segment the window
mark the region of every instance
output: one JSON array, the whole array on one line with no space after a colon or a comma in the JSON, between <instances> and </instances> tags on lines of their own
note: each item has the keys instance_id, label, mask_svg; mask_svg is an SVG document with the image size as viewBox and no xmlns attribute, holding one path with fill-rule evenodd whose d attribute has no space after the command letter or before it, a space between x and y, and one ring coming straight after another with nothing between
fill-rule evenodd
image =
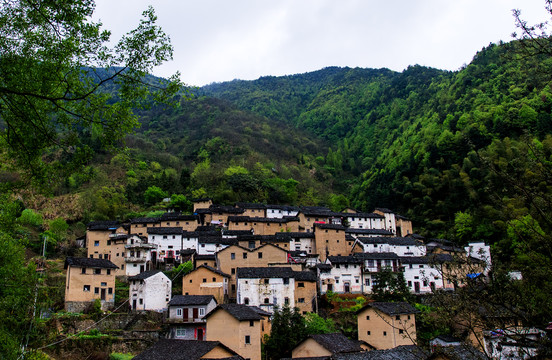
<instances>
[{"instance_id":1,"label":"window","mask_svg":"<svg viewBox=\"0 0 552 360\"><path fill-rule=\"evenodd\" d=\"M283 284L286 285L290 284L289 283L289 278L284 278L283 280Z\"/></svg>"},{"instance_id":2,"label":"window","mask_svg":"<svg viewBox=\"0 0 552 360\"><path fill-rule=\"evenodd\" d=\"M107 286L107 283L105 282L101 282L101 286L104 287L102 286Z\"/></svg>"},{"instance_id":3,"label":"window","mask_svg":"<svg viewBox=\"0 0 552 360\"><path fill-rule=\"evenodd\" d=\"M142 305L143 305L143 300L141 297L139 300L139 304Z\"/></svg>"},{"instance_id":4,"label":"window","mask_svg":"<svg viewBox=\"0 0 552 360\"><path fill-rule=\"evenodd\" d=\"M383 331L383 336L387 336L387 332L385 331Z\"/></svg>"},{"instance_id":5,"label":"window","mask_svg":"<svg viewBox=\"0 0 552 360\"><path fill-rule=\"evenodd\" d=\"M365 281L365 286L370 286L370 278L366 278Z\"/></svg>"},{"instance_id":6,"label":"window","mask_svg":"<svg viewBox=\"0 0 552 360\"><path fill-rule=\"evenodd\" d=\"M371 335L371 331L367 331L367 335Z\"/></svg>"},{"instance_id":7,"label":"window","mask_svg":"<svg viewBox=\"0 0 552 360\"><path fill-rule=\"evenodd\" d=\"M253 327L254 325L254 320L250 320L250 327Z\"/></svg>"},{"instance_id":8,"label":"window","mask_svg":"<svg viewBox=\"0 0 552 360\"><path fill-rule=\"evenodd\" d=\"M204 316L205 314L205 308L199 308L199 316Z\"/></svg>"},{"instance_id":9,"label":"window","mask_svg":"<svg viewBox=\"0 0 552 360\"><path fill-rule=\"evenodd\" d=\"M396 320L400 320L400 315L396 315Z\"/></svg>"},{"instance_id":10,"label":"window","mask_svg":"<svg viewBox=\"0 0 552 360\"><path fill-rule=\"evenodd\" d=\"M231 269L231 273L233 276L236 272L236 269L234 268Z\"/></svg>"},{"instance_id":11,"label":"window","mask_svg":"<svg viewBox=\"0 0 552 360\"><path fill-rule=\"evenodd\" d=\"M258 258L261 259L263 255L262 252L259 252L258 254Z\"/></svg>"},{"instance_id":12,"label":"window","mask_svg":"<svg viewBox=\"0 0 552 360\"><path fill-rule=\"evenodd\" d=\"M366 317L366 320L370 320L370 316L368 314Z\"/></svg>"},{"instance_id":13,"label":"window","mask_svg":"<svg viewBox=\"0 0 552 360\"><path fill-rule=\"evenodd\" d=\"M84 266L81 270L81 274L86 274L86 269Z\"/></svg>"},{"instance_id":14,"label":"window","mask_svg":"<svg viewBox=\"0 0 552 360\"><path fill-rule=\"evenodd\" d=\"M232 284L231 287L232 291L235 291L236 289L236 288L235 284Z\"/></svg>"},{"instance_id":15,"label":"window","mask_svg":"<svg viewBox=\"0 0 552 360\"><path fill-rule=\"evenodd\" d=\"M99 294L99 288L97 287L95 287L94 292L95 294Z\"/></svg>"},{"instance_id":16,"label":"window","mask_svg":"<svg viewBox=\"0 0 552 360\"><path fill-rule=\"evenodd\" d=\"M303 282L299 282L298 285L298 287L304 287L304 283Z\"/></svg>"},{"instance_id":17,"label":"window","mask_svg":"<svg viewBox=\"0 0 552 360\"><path fill-rule=\"evenodd\" d=\"M110 275L111 273L111 269L107 269L106 272L107 270L107 275Z\"/></svg>"},{"instance_id":18,"label":"window","mask_svg":"<svg viewBox=\"0 0 552 360\"><path fill-rule=\"evenodd\" d=\"M287 297L284 298L284 303L287 305L289 305L289 298Z\"/></svg>"},{"instance_id":19,"label":"window","mask_svg":"<svg viewBox=\"0 0 552 360\"><path fill-rule=\"evenodd\" d=\"M248 247L252 249L255 248L255 241L249 241L248 246Z\"/></svg>"},{"instance_id":20,"label":"window","mask_svg":"<svg viewBox=\"0 0 552 360\"><path fill-rule=\"evenodd\" d=\"M179 337L185 337L186 335L186 328L177 328L176 331L176 336Z\"/></svg>"},{"instance_id":21,"label":"window","mask_svg":"<svg viewBox=\"0 0 552 360\"><path fill-rule=\"evenodd\" d=\"M94 269L94 274L98 275L101 274L101 269Z\"/></svg>"},{"instance_id":22,"label":"window","mask_svg":"<svg viewBox=\"0 0 552 360\"><path fill-rule=\"evenodd\" d=\"M404 330L403 329L399 329L399 334L403 334L404 332Z\"/></svg>"},{"instance_id":23,"label":"window","mask_svg":"<svg viewBox=\"0 0 552 360\"><path fill-rule=\"evenodd\" d=\"M206 283L207 281L206 277L205 279L204 277L202 280L203 283Z\"/></svg>"},{"instance_id":24,"label":"window","mask_svg":"<svg viewBox=\"0 0 552 360\"><path fill-rule=\"evenodd\" d=\"M269 298L264 298L264 304L269 304Z\"/></svg>"},{"instance_id":25,"label":"window","mask_svg":"<svg viewBox=\"0 0 552 360\"><path fill-rule=\"evenodd\" d=\"M111 245L111 240L107 240L107 244L108 246Z\"/></svg>"},{"instance_id":26,"label":"window","mask_svg":"<svg viewBox=\"0 0 552 360\"><path fill-rule=\"evenodd\" d=\"M99 241L95 240L97 241L94 241L94 246L99 246Z\"/></svg>"},{"instance_id":27,"label":"window","mask_svg":"<svg viewBox=\"0 0 552 360\"><path fill-rule=\"evenodd\" d=\"M245 344L249 344L251 343L250 341L250 337L251 336L247 335L245 337Z\"/></svg>"},{"instance_id":28,"label":"window","mask_svg":"<svg viewBox=\"0 0 552 360\"><path fill-rule=\"evenodd\" d=\"M213 277L212 280L212 282L216 282L216 277Z\"/></svg>"},{"instance_id":29,"label":"window","mask_svg":"<svg viewBox=\"0 0 552 360\"><path fill-rule=\"evenodd\" d=\"M192 283L192 279L190 279L189 282Z\"/></svg>"},{"instance_id":30,"label":"window","mask_svg":"<svg viewBox=\"0 0 552 360\"><path fill-rule=\"evenodd\" d=\"M83 287L83 291L86 292L90 292L90 285L84 285Z\"/></svg>"},{"instance_id":31,"label":"window","mask_svg":"<svg viewBox=\"0 0 552 360\"><path fill-rule=\"evenodd\" d=\"M244 303L245 305L249 305L249 298L245 297L247 298L244 298Z\"/></svg>"},{"instance_id":32,"label":"window","mask_svg":"<svg viewBox=\"0 0 552 360\"><path fill-rule=\"evenodd\" d=\"M410 320L411 319L410 315L407 315L407 319Z\"/></svg>"},{"instance_id":33,"label":"window","mask_svg":"<svg viewBox=\"0 0 552 360\"><path fill-rule=\"evenodd\" d=\"M243 259L247 259L247 253L244 252L243 255Z\"/></svg>"},{"instance_id":34,"label":"window","mask_svg":"<svg viewBox=\"0 0 552 360\"><path fill-rule=\"evenodd\" d=\"M109 295L113 294L113 288L108 288L108 293Z\"/></svg>"},{"instance_id":35,"label":"window","mask_svg":"<svg viewBox=\"0 0 552 360\"><path fill-rule=\"evenodd\" d=\"M269 279L264 279L264 284L269 284Z\"/></svg>"},{"instance_id":36,"label":"window","mask_svg":"<svg viewBox=\"0 0 552 360\"><path fill-rule=\"evenodd\" d=\"M298 303L304 303L305 301L305 299L303 298L299 298L298 301Z\"/></svg>"},{"instance_id":37,"label":"window","mask_svg":"<svg viewBox=\"0 0 552 360\"><path fill-rule=\"evenodd\" d=\"M231 253L230 255L232 256L230 256L231 260L234 260L235 258L235 253Z\"/></svg>"}]
</instances>

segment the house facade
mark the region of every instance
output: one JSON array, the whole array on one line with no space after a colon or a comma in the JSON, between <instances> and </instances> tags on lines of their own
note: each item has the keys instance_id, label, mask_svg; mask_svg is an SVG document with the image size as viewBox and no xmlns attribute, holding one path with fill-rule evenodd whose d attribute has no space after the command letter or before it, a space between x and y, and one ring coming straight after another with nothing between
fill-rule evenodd
<instances>
[{"instance_id":1,"label":"house facade","mask_svg":"<svg viewBox=\"0 0 552 360\"><path fill-rule=\"evenodd\" d=\"M168 304L168 317L167 321L170 325L169 338L189 340L195 340L202 341L206 340L206 321L204 317L218 305L214 297L210 295L177 295L172 298Z\"/></svg>"},{"instance_id":2,"label":"house facade","mask_svg":"<svg viewBox=\"0 0 552 360\"><path fill-rule=\"evenodd\" d=\"M129 288L129 300L131 309L135 311L152 311L161 312L166 310L172 294L172 281L160 270L150 270L142 272L137 275L128 278Z\"/></svg>"},{"instance_id":3,"label":"house facade","mask_svg":"<svg viewBox=\"0 0 552 360\"><path fill-rule=\"evenodd\" d=\"M219 305L227 301L230 276L229 275L210 266L200 265L194 270L183 276L182 283L182 289L183 295L210 295L214 297Z\"/></svg>"},{"instance_id":4,"label":"house facade","mask_svg":"<svg viewBox=\"0 0 552 360\"><path fill-rule=\"evenodd\" d=\"M102 309L109 309L113 307L115 299L115 273L117 266L107 259L83 258L67 257L64 266L66 270L65 303L65 310L69 312L81 312L97 299L101 301Z\"/></svg>"},{"instance_id":5,"label":"house facade","mask_svg":"<svg viewBox=\"0 0 552 360\"><path fill-rule=\"evenodd\" d=\"M374 302L368 304L357 312L358 332L358 339L366 342L378 349L390 349L399 346L416 344L416 329L415 316L419 311L406 302L388 303L390 302Z\"/></svg>"}]
</instances>

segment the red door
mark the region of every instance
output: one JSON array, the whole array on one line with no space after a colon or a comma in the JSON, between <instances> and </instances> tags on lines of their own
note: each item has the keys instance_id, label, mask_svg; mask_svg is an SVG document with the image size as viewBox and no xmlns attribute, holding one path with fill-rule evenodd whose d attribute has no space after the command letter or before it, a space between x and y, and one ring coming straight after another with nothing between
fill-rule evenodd
<instances>
[{"instance_id":1,"label":"red door","mask_svg":"<svg viewBox=\"0 0 552 360\"><path fill-rule=\"evenodd\" d=\"M194 322L197 318L198 320L198 308L193 308L193 316Z\"/></svg>"},{"instance_id":2,"label":"red door","mask_svg":"<svg viewBox=\"0 0 552 360\"><path fill-rule=\"evenodd\" d=\"M197 331L197 340L199 341L203 341L204 332L203 328L198 328Z\"/></svg>"},{"instance_id":3,"label":"red door","mask_svg":"<svg viewBox=\"0 0 552 360\"><path fill-rule=\"evenodd\" d=\"M183 310L183 321L186 321L184 322L188 321L188 310L189 309L185 308Z\"/></svg>"}]
</instances>

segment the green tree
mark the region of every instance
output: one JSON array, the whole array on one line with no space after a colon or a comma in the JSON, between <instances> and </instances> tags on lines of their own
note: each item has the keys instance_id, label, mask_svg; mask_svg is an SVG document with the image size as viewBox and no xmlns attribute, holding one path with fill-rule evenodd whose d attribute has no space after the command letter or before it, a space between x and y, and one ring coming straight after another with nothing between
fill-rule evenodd
<instances>
[{"instance_id":1,"label":"green tree","mask_svg":"<svg viewBox=\"0 0 552 360\"><path fill-rule=\"evenodd\" d=\"M181 87L177 74L169 80L145 81L145 75L173 55L168 36L155 24L156 16L152 7L143 12L143 18L136 28L120 39L114 46L110 45L110 32L101 28L101 24L91 21L95 3L90 0L64 0L58 1L16 0L3 3L0 9L0 100L0 117L3 123L0 132L0 150L7 161L14 164L29 179L47 181L64 175L66 170L75 169L93 156L93 141L108 149L119 143L128 132L139 124L133 110L149 106L152 100L168 101Z\"/></svg>"},{"instance_id":2,"label":"green tree","mask_svg":"<svg viewBox=\"0 0 552 360\"><path fill-rule=\"evenodd\" d=\"M372 298L376 301L410 301L411 295L404 276L403 272L395 272L388 268L383 268L380 272L376 273L373 282L372 292L373 292Z\"/></svg>"},{"instance_id":3,"label":"green tree","mask_svg":"<svg viewBox=\"0 0 552 360\"><path fill-rule=\"evenodd\" d=\"M180 211L190 212L193 208L193 204L185 195L179 194L173 194L171 197L171 202L170 204L175 210Z\"/></svg>"},{"instance_id":4,"label":"green tree","mask_svg":"<svg viewBox=\"0 0 552 360\"><path fill-rule=\"evenodd\" d=\"M306 329L305 331L307 335L318 334L325 334L337 332L335 322L331 319L325 319L315 313L308 313L304 316Z\"/></svg>"},{"instance_id":5,"label":"green tree","mask_svg":"<svg viewBox=\"0 0 552 360\"><path fill-rule=\"evenodd\" d=\"M273 315L270 337L265 338L264 347L265 352L268 358L275 360L285 357L290 358L291 356L291 350L307 335L306 330L305 321L300 313L298 308L291 309L288 305L286 305L280 309L275 307Z\"/></svg>"},{"instance_id":6,"label":"green tree","mask_svg":"<svg viewBox=\"0 0 552 360\"><path fill-rule=\"evenodd\" d=\"M164 191L160 188L156 186L149 186L144 193L144 200L146 204L151 205L158 203L160 201L168 196L167 192Z\"/></svg>"}]
</instances>

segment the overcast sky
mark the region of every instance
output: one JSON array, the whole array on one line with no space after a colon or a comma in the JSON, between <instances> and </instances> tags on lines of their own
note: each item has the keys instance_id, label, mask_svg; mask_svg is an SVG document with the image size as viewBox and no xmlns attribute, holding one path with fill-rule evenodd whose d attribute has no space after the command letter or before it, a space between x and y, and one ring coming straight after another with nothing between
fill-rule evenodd
<instances>
[{"instance_id":1,"label":"overcast sky","mask_svg":"<svg viewBox=\"0 0 552 360\"><path fill-rule=\"evenodd\" d=\"M455 70L471 61L476 52L491 42L510 41L512 32L516 30L511 9L521 9L523 16L530 24L547 20L543 0L308 0L96 0L95 20L100 20L116 39L137 25L142 11L152 4L158 16L158 22L170 36L174 47L174 60L155 70L155 75L167 77L177 71L181 71L181 79L187 84L197 86L236 79L252 80L266 75L276 76L314 71L328 66L376 68L386 67L400 72L409 65L418 64L442 69Z\"/></svg>"}]
</instances>

